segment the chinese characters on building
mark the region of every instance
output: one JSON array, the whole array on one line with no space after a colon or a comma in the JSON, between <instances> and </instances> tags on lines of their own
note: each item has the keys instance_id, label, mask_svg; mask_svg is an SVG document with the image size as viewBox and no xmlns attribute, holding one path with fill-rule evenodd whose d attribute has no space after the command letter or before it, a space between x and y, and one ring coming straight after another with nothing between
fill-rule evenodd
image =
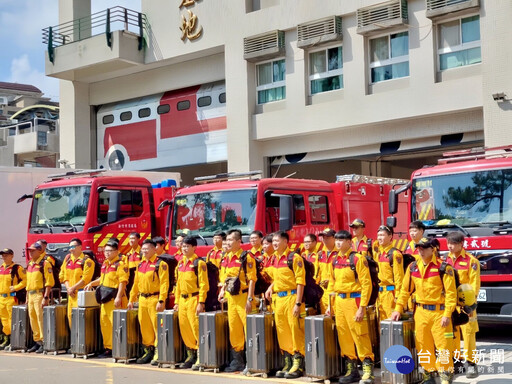
<instances>
[{"instance_id":1,"label":"chinese characters on building","mask_svg":"<svg viewBox=\"0 0 512 384\"><path fill-rule=\"evenodd\" d=\"M181 0L179 7L181 9L186 9L187 14L181 14L181 24L180 28L181 32L181 38L184 42L186 38L191 41L198 39L202 35L203 29L199 24L197 15L196 15L188 8L194 6L197 0Z\"/></svg>"}]
</instances>

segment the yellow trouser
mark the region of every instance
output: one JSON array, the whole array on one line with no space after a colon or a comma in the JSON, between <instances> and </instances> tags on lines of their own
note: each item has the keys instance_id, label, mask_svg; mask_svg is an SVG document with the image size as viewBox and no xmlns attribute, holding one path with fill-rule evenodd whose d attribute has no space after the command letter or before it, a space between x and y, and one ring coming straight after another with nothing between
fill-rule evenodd
<instances>
[{"instance_id":1,"label":"yellow trouser","mask_svg":"<svg viewBox=\"0 0 512 384\"><path fill-rule=\"evenodd\" d=\"M455 356L460 360L463 361L463 355L466 360L470 362L474 362L476 353L476 334L479 330L476 311L474 311L469 317L469 322L456 328L454 332L455 336L453 350L454 348L454 353L457 349L460 353L459 356ZM461 334L464 341L464 351L462 351L461 344Z\"/></svg>"},{"instance_id":2,"label":"yellow trouser","mask_svg":"<svg viewBox=\"0 0 512 384\"><path fill-rule=\"evenodd\" d=\"M342 298L337 295L335 301L335 316L337 332L341 351L341 355L355 361L358 357L361 361L365 358L370 358L373 362L374 356L372 350L372 346L368 329L367 314L361 322L355 322L355 317L358 307L356 298Z\"/></svg>"},{"instance_id":3,"label":"yellow trouser","mask_svg":"<svg viewBox=\"0 0 512 384\"><path fill-rule=\"evenodd\" d=\"M389 319L394 309L395 305L395 300L394 291L379 291L378 301L379 319L384 320Z\"/></svg>"},{"instance_id":4,"label":"yellow trouser","mask_svg":"<svg viewBox=\"0 0 512 384\"><path fill-rule=\"evenodd\" d=\"M77 294L73 297L72 298L69 294L68 296L67 313L67 314L69 322L69 327L71 330L72 322L72 318L71 314L72 312L72 308L77 308L78 306L78 293L75 293Z\"/></svg>"},{"instance_id":5,"label":"yellow trouser","mask_svg":"<svg viewBox=\"0 0 512 384\"><path fill-rule=\"evenodd\" d=\"M7 297L0 297L0 323L2 324L4 335L11 335L12 306L16 305L16 299L12 295Z\"/></svg>"},{"instance_id":6,"label":"yellow trouser","mask_svg":"<svg viewBox=\"0 0 512 384\"><path fill-rule=\"evenodd\" d=\"M304 328L305 306L303 302L300 309L300 318L293 317L293 311L297 298L296 294L289 294L283 298L276 295L275 304L275 321L279 347L280 349L293 355L295 352L299 352L303 356L305 356L305 333Z\"/></svg>"},{"instance_id":7,"label":"yellow trouser","mask_svg":"<svg viewBox=\"0 0 512 384\"><path fill-rule=\"evenodd\" d=\"M101 304L100 309L100 322L101 330L103 341L104 348L112 350L113 321L113 313L114 309L126 309L127 305L127 299L125 295L122 300L121 308L115 308L114 304L115 300L112 300L106 303Z\"/></svg>"},{"instance_id":8,"label":"yellow trouser","mask_svg":"<svg viewBox=\"0 0 512 384\"><path fill-rule=\"evenodd\" d=\"M420 364L427 372L440 371L448 371L453 372L452 348L454 335L451 322L447 327L441 327L441 320L443 316L444 310L428 310L420 306L417 306L414 317L415 323L415 331L416 347ZM439 351L439 358L437 358L436 349Z\"/></svg>"},{"instance_id":9,"label":"yellow trouser","mask_svg":"<svg viewBox=\"0 0 512 384\"><path fill-rule=\"evenodd\" d=\"M198 349L199 327L199 318L196 314L196 311L199 300L199 296L184 298L180 296L178 303L178 317L181 336L187 348L192 349Z\"/></svg>"},{"instance_id":10,"label":"yellow trouser","mask_svg":"<svg viewBox=\"0 0 512 384\"><path fill-rule=\"evenodd\" d=\"M333 292L332 291L328 291L325 287L323 295L320 301L320 314L325 314L328 308L329 300L329 294Z\"/></svg>"},{"instance_id":11,"label":"yellow trouser","mask_svg":"<svg viewBox=\"0 0 512 384\"><path fill-rule=\"evenodd\" d=\"M40 293L28 294L28 308L30 323L32 329L34 342L41 344L43 337L43 313L42 306L43 294L41 291Z\"/></svg>"},{"instance_id":12,"label":"yellow trouser","mask_svg":"<svg viewBox=\"0 0 512 384\"><path fill-rule=\"evenodd\" d=\"M145 298L142 296L139 297L139 307L138 316L142 338L142 343L146 346L156 346L157 342L157 316L156 305L158 304L158 300L159 296L156 295Z\"/></svg>"},{"instance_id":13,"label":"yellow trouser","mask_svg":"<svg viewBox=\"0 0 512 384\"><path fill-rule=\"evenodd\" d=\"M244 350L245 343L246 323L246 312L245 307L247 300L247 293L241 293L235 296L231 296L227 291L225 295L228 305L228 312L229 335L230 343L233 349L238 352Z\"/></svg>"}]
</instances>

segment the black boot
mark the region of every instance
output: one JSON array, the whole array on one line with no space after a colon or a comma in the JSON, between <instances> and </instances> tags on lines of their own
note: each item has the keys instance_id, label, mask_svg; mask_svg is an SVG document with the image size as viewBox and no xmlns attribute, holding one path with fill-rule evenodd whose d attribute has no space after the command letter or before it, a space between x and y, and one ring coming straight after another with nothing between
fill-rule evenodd
<instances>
[{"instance_id":1,"label":"black boot","mask_svg":"<svg viewBox=\"0 0 512 384\"><path fill-rule=\"evenodd\" d=\"M187 357L184 362L181 366L181 368L186 369L190 369L196 361L196 350L188 348L187 347L186 353L187 351Z\"/></svg>"},{"instance_id":2,"label":"black boot","mask_svg":"<svg viewBox=\"0 0 512 384\"><path fill-rule=\"evenodd\" d=\"M3 350L10 345L10 335L4 335L2 343L0 345L0 350Z\"/></svg>"},{"instance_id":3,"label":"black boot","mask_svg":"<svg viewBox=\"0 0 512 384\"><path fill-rule=\"evenodd\" d=\"M423 382L422 380L421 384L436 384L435 377L434 379L434 374L430 372L423 372Z\"/></svg>"},{"instance_id":4,"label":"black boot","mask_svg":"<svg viewBox=\"0 0 512 384\"><path fill-rule=\"evenodd\" d=\"M294 356L293 359L293 363L291 369L286 373L284 377L287 379L294 379L303 376L304 370L304 356L297 352Z\"/></svg>"},{"instance_id":5,"label":"black boot","mask_svg":"<svg viewBox=\"0 0 512 384\"><path fill-rule=\"evenodd\" d=\"M347 384L357 382L360 380L360 374L358 370L357 364L357 360L353 360L347 359L345 364L346 366L346 374L343 376L339 378L339 384Z\"/></svg>"},{"instance_id":6,"label":"black boot","mask_svg":"<svg viewBox=\"0 0 512 384\"><path fill-rule=\"evenodd\" d=\"M475 378L479 376L477 364L473 362L469 362L468 360L466 367L466 378L473 379L471 378Z\"/></svg>"},{"instance_id":7,"label":"black boot","mask_svg":"<svg viewBox=\"0 0 512 384\"><path fill-rule=\"evenodd\" d=\"M246 367L245 366L243 358L243 351L238 351L232 350L232 355L233 357L230 364L225 370L225 372L233 372L242 371Z\"/></svg>"},{"instance_id":8,"label":"black boot","mask_svg":"<svg viewBox=\"0 0 512 384\"><path fill-rule=\"evenodd\" d=\"M359 384L373 384L375 379L374 374L374 365L373 361L369 358L365 358L363 361L363 375L360 381L359 380Z\"/></svg>"},{"instance_id":9,"label":"black boot","mask_svg":"<svg viewBox=\"0 0 512 384\"><path fill-rule=\"evenodd\" d=\"M279 378L284 378L286 373L291 369L293 363L292 362L292 356L287 352L283 352L284 356L284 365L282 369L276 372L276 377Z\"/></svg>"},{"instance_id":10,"label":"black boot","mask_svg":"<svg viewBox=\"0 0 512 384\"><path fill-rule=\"evenodd\" d=\"M149 346L144 348L144 352L143 356L137 359L136 362L138 364L146 364L150 363L153 358L154 354L155 347L153 346Z\"/></svg>"}]
</instances>

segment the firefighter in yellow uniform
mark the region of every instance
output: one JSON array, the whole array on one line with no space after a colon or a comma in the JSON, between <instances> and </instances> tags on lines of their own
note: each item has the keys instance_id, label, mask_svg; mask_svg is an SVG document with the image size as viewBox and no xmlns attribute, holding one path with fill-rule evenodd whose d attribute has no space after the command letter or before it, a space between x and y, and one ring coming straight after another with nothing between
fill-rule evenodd
<instances>
[{"instance_id":1,"label":"firefighter in yellow uniform","mask_svg":"<svg viewBox=\"0 0 512 384\"><path fill-rule=\"evenodd\" d=\"M95 266L95 262L90 257L85 255L82 251L82 244L81 240L77 238L72 238L69 243L70 252L64 259L59 275L60 283L64 283L67 290L68 300L67 312L70 328L71 326L71 316L72 308L76 308L78 305L78 291L82 290L85 286L91 282L93 278Z\"/></svg>"},{"instance_id":2,"label":"firefighter in yellow uniform","mask_svg":"<svg viewBox=\"0 0 512 384\"><path fill-rule=\"evenodd\" d=\"M250 251L254 259L261 259L262 255L262 242L264 237L262 232L257 230L251 232L249 240L252 247Z\"/></svg>"},{"instance_id":3,"label":"firefighter in yellow uniform","mask_svg":"<svg viewBox=\"0 0 512 384\"><path fill-rule=\"evenodd\" d=\"M411 293L416 292L416 310L414 315L416 348L419 354L429 358L420 359L424 372L424 384L435 384L434 372L438 370L441 380L441 384L451 384L453 379L452 347L454 334L451 320L451 316L456 307L457 295L453 268L448 265L443 276L440 272L441 261L437 254L439 243L436 239L421 239L417 245L421 259L414 262L407 268L401 290L391 319L395 321L400 320L403 309L406 305ZM436 348L440 357L436 359Z\"/></svg>"},{"instance_id":4,"label":"firefighter in yellow uniform","mask_svg":"<svg viewBox=\"0 0 512 384\"><path fill-rule=\"evenodd\" d=\"M226 236L225 232L219 231L214 234L213 239L214 247L207 253L206 262L211 262L219 269L222 258L223 252L222 247L222 243L226 240Z\"/></svg>"},{"instance_id":5,"label":"firefighter in yellow uniform","mask_svg":"<svg viewBox=\"0 0 512 384\"><path fill-rule=\"evenodd\" d=\"M301 255L308 261L313 264L314 268L314 276L318 276L318 260L317 241L318 243L317 236L311 233L305 236L303 240L303 250Z\"/></svg>"},{"instance_id":6,"label":"firefighter in yellow uniform","mask_svg":"<svg viewBox=\"0 0 512 384\"><path fill-rule=\"evenodd\" d=\"M332 229L326 228L321 234L324 246L318 254L318 270L316 280L319 285L324 289L324 293L320 302L320 310L321 314L325 314L328 306L331 290L331 286L329 285L332 261L336 257L337 253L334 236L336 232Z\"/></svg>"},{"instance_id":7,"label":"firefighter in yellow uniform","mask_svg":"<svg viewBox=\"0 0 512 384\"><path fill-rule=\"evenodd\" d=\"M413 255L417 260L420 259L419 250L417 247L417 245L423 237L426 228L422 221L417 220L410 223L409 228L409 236L411 239L405 251L405 253Z\"/></svg>"},{"instance_id":8,"label":"firefighter in yellow uniform","mask_svg":"<svg viewBox=\"0 0 512 384\"><path fill-rule=\"evenodd\" d=\"M303 259L299 254L294 254L292 261L292 270L289 266L288 262L290 251L288 247L289 235L285 232L280 231L273 234L273 246L276 251L272 266L268 271L274 281L267 291L266 296L269 301L275 293L275 304L274 308L276 329L280 349L284 355L285 362L283 368L276 373L276 377L289 379L301 377L304 372L305 343L304 320L306 314L303 299L304 289L306 282L306 274Z\"/></svg>"},{"instance_id":9,"label":"firefighter in yellow uniform","mask_svg":"<svg viewBox=\"0 0 512 384\"><path fill-rule=\"evenodd\" d=\"M125 292L129 276L129 271L127 265L121 259L118 249L118 243L115 241L110 241L105 245L104 252L106 258L101 267L101 274L99 278L86 285L85 290L90 290L94 287L98 286L96 293L96 300L101 303L100 310L100 325L103 338L104 352L97 357L102 358L107 358L112 357L113 313L114 309L126 309L128 301Z\"/></svg>"},{"instance_id":10,"label":"firefighter in yellow uniform","mask_svg":"<svg viewBox=\"0 0 512 384\"><path fill-rule=\"evenodd\" d=\"M353 251L351 234L347 231L343 230L336 233L335 237L336 245L339 250L331 265L330 274L331 283L335 296L334 313L341 352L346 362L346 374L339 379L339 384L345 384L355 382L359 379L361 384L370 384L374 382L373 368L374 364L374 356L368 326L366 310L370 297L372 286L368 263L365 257L358 253L353 253L353 260L355 271L351 269L350 256ZM358 358L362 361L363 369L363 376L361 377L357 367Z\"/></svg>"},{"instance_id":11,"label":"firefighter in yellow uniform","mask_svg":"<svg viewBox=\"0 0 512 384\"><path fill-rule=\"evenodd\" d=\"M28 249L31 260L30 261L27 268L27 306L29 314L31 328L32 328L34 344L27 352L43 353L43 312L42 308L50 303L51 290L54 285L54 280L52 266L49 261L45 260L42 253L42 246L38 243L34 243Z\"/></svg>"},{"instance_id":12,"label":"firefighter in yellow uniform","mask_svg":"<svg viewBox=\"0 0 512 384\"><path fill-rule=\"evenodd\" d=\"M368 256L368 238L365 234L365 223L362 219L356 218L349 226L352 230L353 234L352 243L352 250L364 256Z\"/></svg>"},{"instance_id":13,"label":"firefighter in yellow uniform","mask_svg":"<svg viewBox=\"0 0 512 384\"><path fill-rule=\"evenodd\" d=\"M146 364L158 360L158 354L155 350L157 339L157 312L162 312L165 308L165 301L167 297L169 288L169 272L167 264L156 257L156 245L154 241L150 239L145 239L141 248L142 260L137 269L128 305L128 309L133 309L134 303L138 301L139 305L138 310L138 316L142 337L142 342L144 346L144 355L135 361L138 364Z\"/></svg>"},{"instance_id":14,"label":"firefighter in yellow uniform","mask_svg":"<svg viewBox=\"0 0 512 384\"><path fill-rule=\"evenodd\" d=\"M182 246L183 256L176 269L177 281L175 292L178 303L174 306L174 310L178 312L180 332L187 349L187 358L180 368L191 368L194 370L199 370L198 357L199 323L199 313L204 312L207 294L210 288L208 278L207 267L205 261L199 259L195 252L197 247L197 241L195 237L188 236L184 238Z\"/></svg>"},{"instance_id":15,"label":"firefighter in yellow uniform","mask_svg":"<svg viewBox=\"0 0 512 384\"><path fill-rule=\"evenodd\" d=\"M228 311L229 336L231 347L231 361L225 372L232 372L241 371L245 368L243 352L244 354L246 324L246 315L250 313L255 309L254 296L255 283L257 279L256 266L256 262L249 252L246 255L245 268L242 264L241 257L243 251L241 247L242 234L240 230L235 229L228 232L227 237L229 252L224 258L221 264L219 281L222 286L219 295L219 301L227 300ZM238 277L240 285L233 284Z\"/></svg>"},{"instance_id":16,"label":"firefighter in yellow uniform","mask_svg":"<svg viewBox=\"0 0 512 384\"><path fill-rule=\"evenodd\" d=\"M11 249L5 248L0 253L4 263L0 267L0 322L3 328L4 337L0 345L0 350L6 349L10 344L12 312L13 305L24 304L17 301L16 292L23 290L26 286L26 271L22 266L13 262L14 253Z\"/></svg>"},{"instance_id":17,"label":"firefighter in yellow uniform","mask_svg":"<svg viewBox=\"0 0 512 384\"><path fill-rule=\"evenodd\" d=\"M466 252L463 247L464 239L464 235L459 232L449 232L446 238L449 252L446 262L454 268L458 273L460 284L469 284L477 295L480 288L480 263L474 256ZM455 339L454 350L460 350L461 332L464 343L464 353L459 356L463 355L467 363L466 370L466 377L471 379L478 377L478 371L475 359L476 341L476 334L479 330L476 311L475 309L469 316L469 322L460 326L460 330L455 328ZM456 308L460 312L461 308Z\"/></svg>"},{"instance_id":18,"label":"firefighter in yellow uniform","mask_svg":"<svg viewBox=\"0 0 512 384\"><path fill-rule=\"evenodd\" d=\"M123 257L124 266L128 266L129 272L129 279L126 288L126 295L128 298L133 284L136 269L139 264L141 260L140 249L141 248L139 244L140 238L140 234L137 232L132 232L129 236L129 244L130 248Z\"/></svg>"},{"instance_id":19,"label":"firefighter in yellow uniform","mask_svg":"<svg viewBox=\"0 0 512 384\"><path fill-rule=\"evenodd\" d=\"M380 281L379 286L378 306L379 310L379 316L380 320L389 319L395 306L396 297L400 291L402 285L404 274L403 261L403 257L400 251L393 247L393 233L392 229L386 226L378 227L377 238L379 245L379 251L375 258L379 266L379 272L378 277Z\"/></svg>"}]
</instances>

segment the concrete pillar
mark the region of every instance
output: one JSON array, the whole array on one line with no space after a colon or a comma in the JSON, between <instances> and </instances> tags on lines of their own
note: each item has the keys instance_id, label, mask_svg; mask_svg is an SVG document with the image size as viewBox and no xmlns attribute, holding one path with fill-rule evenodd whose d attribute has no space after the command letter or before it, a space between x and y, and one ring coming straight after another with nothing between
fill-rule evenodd
<instances>
[{"instance_id":1,"label":"concrete pillar","mask_svg":"<svg viewBox=\"0 0 512 384\"><path fill-rule=\"evenodd\" d=\"M512 36L510 28L510 19L512 15L512 0L481 0L481 21L482 63L484 128L485 146L492 147L512 144L512 89L512 48ZM506 95L505 100L495 101L492 95L497 93L502 93Z\"/></svg>"},{"instance_id":2,"label":"concrete pillar","mask_svg":"<svg viewBox=\"0 0 512 384\"><path fill-rule=\"evenodd\" d=\"M60 83L60 159L66 163L61 162L61 167L68 166L72 168L93 168L91 152L92 154L91 131L91 117L89 101L89 85L83 83L61 80ZM59 23L63 23L82 18L87 18L91 13L91 0L59 0ZM82 28L80 31L80 38L90 36L90 29ZM78 28L73 28L74 40L78 40Z\"/></svg>"}]
</instances>

